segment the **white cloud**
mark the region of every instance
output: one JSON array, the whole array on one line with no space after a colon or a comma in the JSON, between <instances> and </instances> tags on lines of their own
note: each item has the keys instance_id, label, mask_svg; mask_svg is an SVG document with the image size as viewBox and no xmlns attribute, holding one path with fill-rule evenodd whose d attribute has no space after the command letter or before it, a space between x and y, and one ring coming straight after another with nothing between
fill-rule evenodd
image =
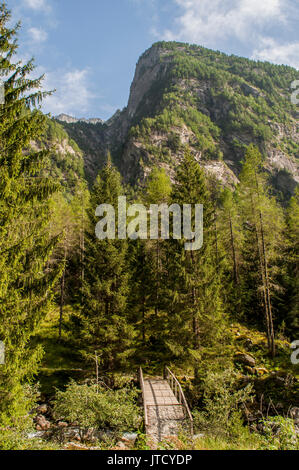
<instances>
[{"instance_id":1,"label":"white cloud","mask_svg":"<svg viewBox=\"0 0 299 470\"><path fill-rule=\"evenodd\" d=\"M252 58L271 61L277 63L283 63L298 67L298 41L292 38L296 36L294 28L294 18L299 16L299 4L294 4L292 0L173 0L179 10L172 28L162 31L162 37L166 40L179 40L202 45L206 47L234 52L246 51L247 56L252 54ZM161 37L153 28L154 35Z\"/></svg>"},{"instance_id":2,"label":"white cloud","mask_svg":"<svg viewBox=\"0 0 299 470\"><path fill-rule=\"evenodd\" d=\"M271 21L285 22L284 5L284 0L231 0L227 1L219 0L174 0L177 5L181 8L182 14L175 20L178 27L177 31L165 30L164 37L170 40L179 39L202 44L211 47L219 44L219 39L232 37L245 41L252 30L260 30L271 23Z\"/></svg>"},{"instance_id":3,"label":"white cloud","mask_svg":"<svg viewBox=\"0 0 299 470\"><path fill-rule=\"evenodd\" d=\"M47 40L48 36L47 32L40 28L37 28L33 27L29 29L28 32L30 36L31 41L35 43L41 43Z\"/></svg>"},{"instance_id":4,"label":"white cloud","mask_svg":"<svg viewBox=\"0 0 299 470\"><path fill-rule=\"evenodd\" d=\"M56 91L53 95L46 98L43 102L43 109L47 112L51 112L54 116L63 112L77 116L88 111L91 102L95 97L91 90L91 85L89 79L89 69L74 69L72 70L63 70L55 72L46 72L43 87L46 90L56 89ZM40 68L37 72L41 74L45 72Z\"/></svg>"},{"instance_id":5,"label":"white cloud","mask_svg":"<svg viewBox=\"0 0 299 470\"><path fill-rule=\"evenodd\" d=\"M51 9L50 5L47 2L47 0L23 0L23 5L34 10L49 12Z\"/></svg>"},{"instance_id":6,"label":"white cloud","mask_svg":"<svg viewBox=\"0 0 299 470\"><path fill-rule=\"evenodd\" d=\"M262 38L259 47L253 51L252 58L258 60L264 60L279 64L285 64L293 66L295 68L299 69L299 42L296 42L284 44L279 44L272 38Z\"/></svg>"}]
</instances>

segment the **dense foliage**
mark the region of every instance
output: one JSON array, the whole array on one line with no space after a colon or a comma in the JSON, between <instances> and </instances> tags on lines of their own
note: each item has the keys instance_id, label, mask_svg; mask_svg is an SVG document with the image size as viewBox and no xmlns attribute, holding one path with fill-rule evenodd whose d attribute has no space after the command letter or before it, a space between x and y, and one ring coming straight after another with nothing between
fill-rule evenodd
<instances>
[{"instance_id":1,"label":"dense foliage","mask_svg":"<svg viewBox=\"0 0 299 470\"><path fill-rule=\"evenodd\" d=\"M106 429L111 431L117 435L121 435L122 432L134 430L138 427L139 417L139 408L136 403L136 391L124 388L115 392L105 388L94 385L81 385L71 382L64 392L58 392L55 401L54 413L61 419L76 423L82 430L90 428L101 430Z\"/></svg>"},{"instance_id":2,"label":"dense foliage","mask_svg":"<svg viewBox=\"0 0 299 470\"><path fill-rule=\"evenodd\" d=\"M0 366L0 422L21 416L32 403L27 400L22 386L25 380L29 381L36 372L41 353L41 346L34 349L30 346L30 340L40 322L47 312L50 304L54 285L60 273L60 265L50 266L48 262L58 239L48 235L48 227L50 210L49 198L59 187L50 179L42 176L42 171L47 153L43 150L37 151L30 146L32 140L39 138L44 128L45 118L36 107L46 94L39 91L41 79L32 80L28 77L34 68L32 61L22 65L13 61L13 56L17 48L15 40L16 28L9 28L10 14L2 3L0 7L1 49L0 67L5 78L5 104L0 107L1 118L0 123L0 250L1 254L0 269L1 284L0 289L0 339L5 343L5 365Z\"/></svg>"}]
</instances>

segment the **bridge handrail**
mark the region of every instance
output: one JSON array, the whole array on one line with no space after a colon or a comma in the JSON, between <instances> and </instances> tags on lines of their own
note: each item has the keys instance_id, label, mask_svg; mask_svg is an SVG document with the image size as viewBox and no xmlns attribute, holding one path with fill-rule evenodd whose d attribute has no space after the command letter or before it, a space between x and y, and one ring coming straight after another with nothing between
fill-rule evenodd
<instances>
[{"instance_id":1,"label":"bridge handrail","mask_svg":"<svg viewBox=\"0 0 299 470\"><path fill-rule=\"evenodd\" d=\"M140 386L142 393L143 402L144 414L144 418L145 430L147 430L148 422L147 410L147 406L145 394L144 380L142 368L140 367L138 371L138 377Z\"/></svg>"},{"instance_id":2,"label":"bridge handrail","mask_svg":"<svg viewBox=\"0 0 299 470\"><path fill-rule=\"evenodd\" d=\"M190 422L190 428L192 437L193 435L193 418L183 391L181 385L176 377L167 366L165 366L164 371L164 377L168 382L173 392L177 399L178 399L179 403L183 405L185 409ZM179 390L179 395L177 398L177 390Z\"/></svg>"}]
</instances>

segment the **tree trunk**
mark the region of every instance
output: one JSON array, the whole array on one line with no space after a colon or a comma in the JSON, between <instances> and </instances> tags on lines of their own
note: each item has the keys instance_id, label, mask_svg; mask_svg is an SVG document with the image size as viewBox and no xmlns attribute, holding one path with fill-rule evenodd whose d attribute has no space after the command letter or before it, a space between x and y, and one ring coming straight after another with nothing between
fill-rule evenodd
<instances>
[{"instance_id":1,"label":"tree trunk","mask_svg":"<svg viewBox=\"0 0 299 470\"><path fill-rule=\"evenodd\" d=\"M267 306L268 315L269 337L270 347L269 348L271 356L274 357L275 355L275 342L273 320L271 300L271 296L269 283L268 266L266 250L265 242L264 233L263 219L261 209L259 209L259 216L261 235L262 248L263 258L264 274L265 282L265 294ZM256 185L257 191L258 200L260 200L259 185L258 179L257 177L257 173L255 172Z\"/></svg>"},{"instance_id":2,"label":"tree trunk","mask_svg":"<svg viewBox=\"0 0 299 470\"><path fill-rule=\"evenodd\" d=\"M271 337L271 331L269 317L268 305L266 289L265 275L264 266L264 262L263 257L261 251L261 244L259 238L256 217L256 213L254 207L253 199L251 193L251 198L252 210L255 223L254 225L254 229L256 237L256 242L258 250L259 263L260 269L260 275L262 284L263 294L263 304L265 315L266 326L267 334L267 338L269 353L272 354Z\"/></svg>"},{"instance_id":3,"label":"tree trunk","mask_svg":"<svg viewBox=\"0 0 299 470\"><path fill-rule=\"evenodd\" d=\"M200 333L198 320L196 308L196 290L194 284L192 287L192 300L193 314L192 318L193 326L193 346L195 350L199 350L200 348ZM193 251L191 251L191 260L192 270L194 270L194 263L195 265L194 255ZM198 369L199 368L195 367L195 376L197 376L197 373Z\"/></svg>"},{"instance_id":4,"label":"tree trunk","mask_svg":"<svg viewBox=\"0 0 299 470\"><path fill-rule=\"evenodd\" d=\"M231 240L231 244L233 259L233 266L234 279L237 284L239 283L239 278L237 262L236 255L235 245L234 240L233 229L231 215L229 212L230 230Z\"/></svg>"},{"instance_id":5,"label":"tree trunk","mask_svg":"<svg viewBox=\"0 0 299 470\"><path fill-rule=\"evenodd\" d=\"M62 335L63 314L64 307L65 293L65 278L66 270L67 250L67 246L65 241L64 254L64 262L65 264L60 282L60 308L59 327L59 341L61 341Z\"/></svg>"},{"instance_id":6,"label":"tree trunk","mask_svg":"<svg viewBox=\"0 0 299 470\"><path fill-rule=\"evenodd\" d=\"M273 320L271 300L271 296L269 284L268 266L266 252L265 242L264 235L263 220L261 210L259 214L260 218L260 222L262 242L262 247L264 263L265 277L266 300L267 302L269 321L270 344L270 351L273 358L275 355L275 342L274 331Z\"/></svg>"},{"instance_id":7,"label":"tree trunk","mask_svg":"<svg viewBox=\"0 0 299 470\"><path fill-rule=\"evenodd\" d=\"M84 264L85 258L84 260L85 250L85 233L84 212L84 198L82 195L82 207L81 220L80 241L80 254L81 274L81 302L83 302L83 288L85 272L84 271Z\"/></svg>"},{"instance_id":8,"label":"tree trunk","mask_svg":"<svg viewBox=\"0 0 299 470\"><path fill-rule=\"evenodd\" d=\"M95 351L95 355L96 371L96 384L97 394L99 391L99 375L98 360L97 351Z\"/></svg>"},{"instance_id":9,"label":"tree trunk","mask_svg":"<svg viewBox=\"0 0 299 470\"><path fill-rule=\"evenodd\" d=\"M65 282L65 268L64 268L60 283L60 308L59 327L59 341L61 341L62 335L62 330L63 316L64 300Z\"/></svg>"},{"instance_id":10,"label":"tree trunk","mask_svg":"<svg viewBox=\"0 0 299 470\"><path fill-rule=\"evenodd\" d=\"M216 267L218 273L219 260L218 247L218 237L217 224L217 220L216 211L215 209L214 216L215 234L215 240L216 258Z\"/></svg>"},{"instance_id":11,"label":"tree trunk","mask_svg":"<svg viewBox=\"0 0 299 470\"><path fill-rule=\"evenodd\" d=\"M145 298L143 298L142 311L142 337L143 345L145 345Z\"/></svg>"}]
</instances>

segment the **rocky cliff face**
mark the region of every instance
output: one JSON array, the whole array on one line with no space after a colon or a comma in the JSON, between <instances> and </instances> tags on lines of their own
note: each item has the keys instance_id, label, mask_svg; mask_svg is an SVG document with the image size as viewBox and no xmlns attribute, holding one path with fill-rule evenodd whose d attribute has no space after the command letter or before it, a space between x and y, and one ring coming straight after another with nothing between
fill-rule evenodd
<instances>
[{"instance_id":1,"label":"rocky cliff face","mask_svg":"<svg viewBox=\"0 0 299 470\"><path fill-rule=\"evenodd\" d=\"M133 121L138 113L139 108L151 104L147 96L155 82L161 82L166 76L168 67L171 62L171 57L168 56L167 50L165 51L158 47L152 47L141 56L137 64L134 78L131 87L127 110L127 117Z\"/></svg>"},{"instance_id":2,"label":"rocky cliff face","mask_svg":"<svg viewBox=\"0 0 299 470\"><path fill-rule=\"evenodd\" d=\"M236 184L246 145L252 142L258 145L265 157L265 168L272 176L272 181L277 190L289 195L299 180L299 150L298 121L295 107L290 103L290 84L299 74L295 69L229 56L199 47L176 43L158 43L142 55L138 61L127 107L116 113L108 122L95 124L81 123L65 124L65 128L83 151L90 180L105 160L105 154L109 148L126 181L132 183L146 178L154 165L165 167L171 176L188 145L201 165L225 184Z\"/></svg>"}]
</instances>

